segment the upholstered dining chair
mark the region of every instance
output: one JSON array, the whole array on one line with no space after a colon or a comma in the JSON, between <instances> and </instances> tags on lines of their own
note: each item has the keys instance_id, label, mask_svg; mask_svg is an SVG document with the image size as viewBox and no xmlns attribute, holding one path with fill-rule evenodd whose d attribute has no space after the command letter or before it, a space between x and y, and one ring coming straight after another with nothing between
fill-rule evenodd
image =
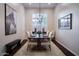
<instances>
[{"instance_id":1,"label":"upholstered dining chair","mask_svg":"<svg viewBox=\"0 0 79 59\"><path fill-rule=\"evenodd\" d=\"M51 43L52 43L51 39L55 37L54 36L53 31L51 32L49 32L47 33L48 37L50 38L45 41L41 42L41 46L42 45L48 46L48 49L49 47L51 52Z\"/></svg>"},{"instance_id":2,"label":"upholstered dining chair","mask_svg":"<svg viewBox=\"0 0 79 59\"><path fill-rule=\"evenodd\" d=\"M54 30L53 32L52 30L49 34L50 39L52 40L55 36Z\"/></svg>"},{"instance_id":3,"label":"upholstered dining chair","mask_svg":"<svg viewBox=\"0 0 79 59\"><path fill-rule=\"evenodd\" d=\"M34 45L38 45L36 44L38 43L33 40L29 38L33 35L32 34L31 32L27 32L28 43L27 44L27 51L31 49L30 48Z\"/></svg>"}]
</instances>

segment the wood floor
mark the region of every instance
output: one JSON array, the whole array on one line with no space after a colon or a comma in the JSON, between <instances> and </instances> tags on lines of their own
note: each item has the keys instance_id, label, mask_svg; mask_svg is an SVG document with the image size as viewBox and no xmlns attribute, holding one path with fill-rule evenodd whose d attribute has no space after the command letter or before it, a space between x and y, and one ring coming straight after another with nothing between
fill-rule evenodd
<instances>
[{"instance_id":1,"label":"wood floor","mask_svg":"<svg viewBox=\"0 0 79 59\"><path fill-rule=\"evenodd\" d=\"M14 55L15 56L65 56L65 55L52 41L51 44L51 51L47 50L48 51L27 51L27 46L28 42L26 42L20 50L19 48L19 52L18 50Z\"/></svg>"}]
</instances>

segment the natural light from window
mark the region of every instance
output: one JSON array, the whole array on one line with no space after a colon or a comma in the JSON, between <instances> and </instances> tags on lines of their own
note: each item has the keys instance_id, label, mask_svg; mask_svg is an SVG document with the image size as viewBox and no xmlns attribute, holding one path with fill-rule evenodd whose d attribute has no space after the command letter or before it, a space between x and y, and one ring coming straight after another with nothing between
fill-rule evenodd
<instances>
[{"instance_id":1,"label":"natural light from window","mask_svg":"<svg viewBox=\"0 0 79 59\"><path fill-rule=\"evenodd\" d=\"M43 29L47 29L47 14L42 13L44 14L40 13L42 14L36 13L37 14L32 14L32 25L34 30L36 27L37 31L41 31Z\"/></svg>"}]
</instances>

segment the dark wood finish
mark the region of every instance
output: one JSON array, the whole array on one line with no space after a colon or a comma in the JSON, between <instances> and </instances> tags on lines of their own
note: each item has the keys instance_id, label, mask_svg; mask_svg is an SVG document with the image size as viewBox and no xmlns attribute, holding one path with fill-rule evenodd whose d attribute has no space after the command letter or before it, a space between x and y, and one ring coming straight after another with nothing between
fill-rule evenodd
<instances>
[{"instance_id":1,"label":"dark wood finish","mask_svg":"<svg viewBox=\"0 0 79 59\"><path fill-rule=\"evenodd\" d=\"M48 40L50 38L47 36L45 37L31 37L27 38L31 41L33 40L37 42L37 47L40 47L41 46L41 42L45 41L43 40Z\"/></svg>"},{"instance_id":2,"label":"dark wood finish","mask_svg":"<svg viewBox=\"0 0 79 59\"><path fill-rule=\"evenodd\" d=\"M24 45L27 41L26 39L21 42L21 46L13 51L15 53L10 54L13 55Z\"/></svg>"},{"instance_id":3,"label":"dark wood finish","mask_svg":"<svg viewBox=\"0 0 79 59\"><path fill-rule=\"evenodd\" d=\"M3 55L6 56L13 56L24 44L28 41L26 39L24 40L20 43L21 45L15 49L11 51L13 52L12 53Z\"/></svg>"}]
</instances>

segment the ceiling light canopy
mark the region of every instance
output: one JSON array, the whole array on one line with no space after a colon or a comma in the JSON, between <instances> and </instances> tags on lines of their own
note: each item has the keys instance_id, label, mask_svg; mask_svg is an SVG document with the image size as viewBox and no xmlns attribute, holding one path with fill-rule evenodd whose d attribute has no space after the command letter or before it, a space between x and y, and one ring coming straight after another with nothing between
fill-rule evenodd
<instances>
[{"instance_id":1,"label":"ceiling light canopy","mask_svg":"<svg viewBox=\"0 0 79 59\"><path fill-rule=\"evenodd\" d=\"M51 5L51 3L48 3L48 5Z\"/></svg>"},{"instance_id":2,"label":"ceiling light canopy","mask_svg":"<svg viewBox=\"0 0 79 59\"><path fill-rule=\"evenodd\" d=\"M32 3L29 3L29 5L32 5Z\"/></svg>"}]
</instances>

